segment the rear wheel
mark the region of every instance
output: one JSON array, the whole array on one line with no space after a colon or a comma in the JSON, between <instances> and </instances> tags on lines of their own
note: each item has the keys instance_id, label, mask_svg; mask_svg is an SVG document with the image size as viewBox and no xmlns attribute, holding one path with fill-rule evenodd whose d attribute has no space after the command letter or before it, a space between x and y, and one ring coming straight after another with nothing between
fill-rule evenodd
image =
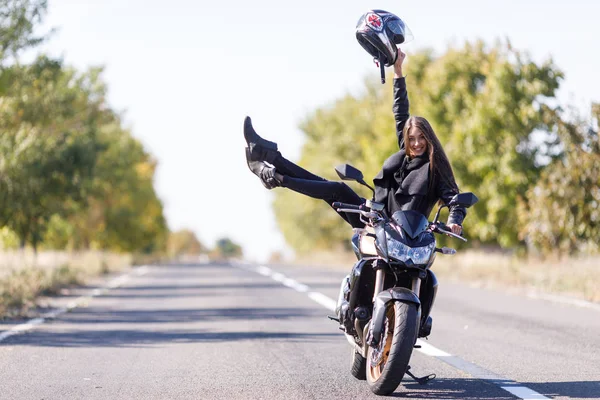
<instances>
[{"instance_id":1,"label":"rear wheel","mask_svg":"<svg viewBox=\"0 0 600 400\"><path fill-rule=\"evenodd\" d=\"M386 395L392 393L399 385L407 369L416 339L417 309L415 304L394 301L387 304L385 324L379 346L375 347L369 347L366 360L366 375L367 381L373 393L380 395Z\"/></svg>"},{"instance_id":2,"label":"rear wheel","mask_svg":"<svg viewBox=\"0 0 600 400\"><path fill-rule=\"evenodd\" d=\"M351 374L357 379L362 380L366 380L366 359L359 353L354 349L352 349L353 353L353 359L352 363Z\"/></svg>"}]
</instances>

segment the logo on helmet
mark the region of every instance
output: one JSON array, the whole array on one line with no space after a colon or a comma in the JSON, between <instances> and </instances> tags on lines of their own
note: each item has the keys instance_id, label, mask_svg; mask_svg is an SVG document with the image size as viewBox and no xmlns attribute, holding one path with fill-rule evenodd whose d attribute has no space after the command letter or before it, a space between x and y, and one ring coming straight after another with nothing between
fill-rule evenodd
<instances>
[{"instance_id":1,"label":"logo on helmet","mask_svg":"<svg viewBox=\"0 0 600 400\"><path fill-rule=\"evenodd\" d=\"M383 25L382 20L380 16L376 14L369 14L367 17L367 25L377 31L381 31L383 27Z\"/></svg>"}]
</instances>

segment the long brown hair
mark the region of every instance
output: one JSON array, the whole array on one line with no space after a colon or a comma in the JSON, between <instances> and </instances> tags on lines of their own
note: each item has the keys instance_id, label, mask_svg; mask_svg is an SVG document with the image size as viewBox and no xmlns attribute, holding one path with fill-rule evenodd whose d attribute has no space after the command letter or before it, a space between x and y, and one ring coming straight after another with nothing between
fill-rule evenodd
<instances>
[{"instance_id":1,"label":"long brown hair","mask_svg":"<svg viewBox=\"0 0 600 400\"><path fill-rule=\"evenodd\" d=\"M409 147L409 133L415 128L422 132L425 139L428 145L427 149L430 165L430 170L432 178L429 182L429 191L431 192L435 183L436 179L442 179L458 192L459 190L455 180L452 168L440 142L430 124L425 118L417 116L411 116L407 121L404 127L403 132L404 142L407 155L412 158Z\"/></svg>"}]
</instances>

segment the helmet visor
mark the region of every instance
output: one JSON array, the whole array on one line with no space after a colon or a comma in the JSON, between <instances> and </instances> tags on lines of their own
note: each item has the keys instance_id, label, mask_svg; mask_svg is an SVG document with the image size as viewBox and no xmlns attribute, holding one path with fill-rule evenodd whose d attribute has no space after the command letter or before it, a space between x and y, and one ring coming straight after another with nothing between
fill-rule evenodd
<instances>
[{"instance_id":1,"label":"helmet visor","mask_svg":"<svg viewBox=\"0 0 600 400\"><path fill-rule=\"evenodd\" d=\"M361 27L364 23L365 19L365 15L367 14L365 14L361 16L358 21L356 25L356 29L357 28Z\"/></svg>"},{"instance_id":2,"label":"helmet visor","mask_svg":"<svg viewBox=\"0 0 600 400\"><path fill-rule=\"evenodd\" d=\"M387 26L389 30L393 33L395 37L402 37L405 39L395 44L405 43L410 41L414 39L414 37L410 29L402 20L398 19L394 19L387 22Z\"/></svg>"},{"instance_id":3,"label":"helmet visor","mask_svg":"<svg viewBox=\"0 0 600 400\"><path fill-rule=\"evenodd\" d=\"M392 65L395 61L397 56L397 48L395 44L391 42L389 36L382 32L378 32L377 35L384 46L387 50L385 54L386 59L385 60L386 65L388 66Z\"/></svg>"}]
</instances>

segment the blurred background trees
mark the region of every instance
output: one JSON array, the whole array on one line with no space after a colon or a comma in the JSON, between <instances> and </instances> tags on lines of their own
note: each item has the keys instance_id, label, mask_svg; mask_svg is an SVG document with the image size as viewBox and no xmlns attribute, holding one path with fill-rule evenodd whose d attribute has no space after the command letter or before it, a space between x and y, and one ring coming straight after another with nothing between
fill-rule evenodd
<instances>
[{"instance_id":1,"label":"blurred background trees","mask_svg":"<svg viewBox=\"0 0 600 400\"><path fill-rule=\"evenodd\" d=\"M192 231L186 229L170 233L167 244L167 253L169 257L176 258L182 255L199 255L207 252L207 250Z\"/></svg>"},{"instance_id":2,"label":"blurred background trees","mask_svg":"<svg viewBox=\"0 0 600 400\"><path fill-rule=\"evenodd\" d=\"M430 121L450 158L460 189L477 193L480 202L470 210L465 225L467 236L481 245L491 245L507 249L526 248L536 251L597 252L600 192L600 152L598 144L598 105L594 105L593 118L572 120L558 104L556 93L563 75L551 60L536 65L527 54L514 49L508 42L499 42L492 46L476 41L437 56L427 49L411 54L405 69L412 115L422 115ZM307 138L298 164L329 179L338 179L333 170L335 165L348 162L361 169L369 181L379 171L385 159L398 150L392 111L392 85L382 85L374 77L365 81L364 89L357 95L347 95L333 104L317 109L300 125ZM288 243L299 253L317 249L346 248L351 230L325 203L285 190L277 190L274 203L277 221ZM372 193L353 183L349 184L363 196L370 197Z\"/></svg>"},{"instance_id":3,"label":"blurred background trees","mask_svg":"<svg viewBox=\"0 0 600 400\"><path fill-rule=\"evenodd\" d=\"M229 238L225 237L217 240L216 245L211 254L213 257L222 258L234 258L243 256L243 251L241 246L233 241Z\"/></svg>"},{"instance_id":4,"label":"blurred background trees","mask_svg":"<svg viewBox=\"0 0 600 400\"><path fill-rule=\"evenodd\" d=\"M600 104L592 104L591 120L577 116L574 121L568 122L556 119L554 128L560 147L558 156L544 168L538 181L532 183L528 189L525 198L519 202L518 218L521 223L520 230L520 238L526 241L530 248L539 251L548 251L554 249L566 254L596 254L600 252L600 178L600 142L599 138Z\"/></svg>"},{"instance_id":5,"label":"blurred background trees","mask_svg":"<svg viewBox=\"0 0 600 400\"><path fill-rule=\"evenodd\" d=\"M42 42L45 38L34 35L35 28L42 22L47 11L47 0L0 0L0 65L4 66L8 63L15 62L19 54L25 50L34 46Z\"/></svg>"},{"instance_id":6,"label":"blurred background trees","mask_svg":"<svg viewBox=\"0 0 600 400\"><path fill-rule=\"evenodd\" d=\"M43 0L0 0L0 249L29 246L34 249L103 250L124 253L155 254L172 257L204 254L210 252L189 229L170 232L163 211L163 205L154 188L157 161L123 124L121 116L106 103L107 86L103 79L101 66L80 72L61 61L41 54L28 63L22 63L19 56L49 37L34 35L47 12L47 2ZM241 256L242 248L226 237L218 242L212 253L225 257Z\"/></svg>"},{"instance_id":7,"label":"blurred background trees","mask_svg":"<svg viewBox=\"0 0 600 400\"><path fill-rule=\"evenodd\" d=\"M107 87L102 78L102 68L94 68L81 72L63 64L62 60L40 55L30 64L21 64L19 55L46 38L34 36L35 27L42 21L47 9L46 0L0 0L0 144L0 226L7 241L16 235L20 247L67 249L98 249L126 252L152 253L165 251L167 245L168 229L163 213L163 206L154 189L155 160L122 124L120 116L106 102Z\"/></svg>"}]
</instances>

